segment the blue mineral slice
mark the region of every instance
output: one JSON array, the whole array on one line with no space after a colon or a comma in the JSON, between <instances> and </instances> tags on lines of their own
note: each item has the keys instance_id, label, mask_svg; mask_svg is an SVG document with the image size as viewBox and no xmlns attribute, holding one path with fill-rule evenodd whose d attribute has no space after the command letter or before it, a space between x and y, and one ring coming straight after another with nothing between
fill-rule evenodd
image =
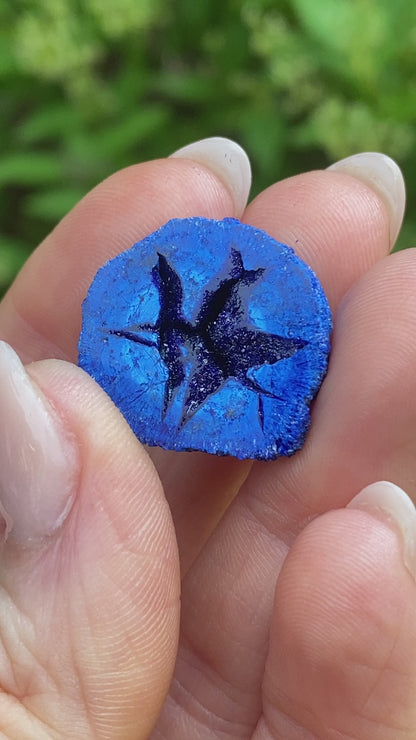
<instances>
[{"instance_id":1,"label":"blue mineral slice","mask_svg":"<svg viewBox=\"0 0 416 740\"><path fill-rule=\"evenodd\" d=\"M323 290L313 271L287 245L281 244L262 231L231 218L220 221L201 218L174 219L99 269L83 304L83 323L79 343L79 363L108 393L142 442L174 450L197 450L240 458L273 459L281 455L291 455L302 446L310 421L309 406L325 376L330 345L331 313Z\"/></svg>"}]
</instances>

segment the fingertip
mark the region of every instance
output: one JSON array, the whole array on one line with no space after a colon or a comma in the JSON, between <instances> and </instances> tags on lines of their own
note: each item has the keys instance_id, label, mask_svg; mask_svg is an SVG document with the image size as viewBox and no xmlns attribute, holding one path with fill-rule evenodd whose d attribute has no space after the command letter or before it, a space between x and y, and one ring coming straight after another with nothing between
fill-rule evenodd
<instances>
[{"instance_id":1,"label":"fingertip","mask_svg":"<svg viewBox=\"0 0 416 740\"><path fill-rule=\"evenodd\" d=\"M200 165L188 159L171 157L133 165L115 173L95 187L63 218L51 233L31 255L0 305L0 323L3 338L12 343L27 361L53 356L75 361L77 344L81 323L81 304L98 269L107 261L153 232L171 219L197 216L218 219L235 216L235 202L233 194L222 178L206 165Z\"/></svg>"},{"instance_id":2,"label":"fingertip","mask_svg":"<svg viewBox=\"0 0 416 740\"><path fill-rule=\"evenodd\" d=\"M64 420L70 433L75 437L82 452L82 464L88 464L89 460L99 458L102 464L114 465L114 460L124 456L126 465L130 461L136 470L153 478L155 488L160 491L160 486L155 469L145 449L137 439L113 402L95 381L80 367L62 360L49 359L31 363L26 368L28 373ZM128 472L128 467L119 466L118 474L122 477Z\"/></svg>"},{"instance_id":3,"label":"fingertip","mask_svg":"<svg viewBox=\"0 0 416 740\"><path fill-rule=\"evenodd\" d=\"M24 546L36 544L51 534L62 525L68 515L75 497L80 467L79 452L74 435L70 433L63 419L24 367L17 355L7 343L0 341L0 416L2 420L2 432L0 444L0 507L5 523L5 539L10 535L10 540Z\"/></svg>"},{"instance_id":4,"label":"fingertip","mask_svg":"<svg viewBox=\"0 0 416 740\"><path fill-rule=\"evenodd\" d=\"M387 207L389 219L390 247L394 246L401 227L405 210L406 198L406 193L404 177L397 163L387 155L377 152L363 152L345 158L334 163L328 169L333 171L342 172L351 175L370 187L381 199Z\"/></svg>"},{"instance_id":5,"label":"fingertip","mask_svg":"<svg viewBox=\"0 0 416 740\"><path fill-rule=\"evenodd\" d=\"M416 510L412 500L400 487L388 481L380 481L367 486L350 501L347 507L364 511L379 519L392 528L397 535L402 554L404 564L413 578L416 579Z\"/></svg>"},{"instance_id":6,"label":"fingertip","mask_svg":"<svg viewBox=\"0 0 416 740\"><path fill-rule=\"evenodd\" d=\"M383 521L358 508L329 512L310 523L296 541L284 565L278 582L268 669L271 716L282 737L292 738L285 724L287 716L296 717L297 724L322 738L333 737L327 732L329 726L343 735L370 740L396 740L398 728L416 728L413 699L416 688L416 587L403 562L400 542L394 530Z\"/></svg>"},{"instance_id":7,"label":"fingertip","mask_svg":"<svg viewBox=\"0 0 416 740\"><path fill-rule=\"evenodd\" d=\"M166 559L176 568L177 549L173 532L170 513L159 478L148 454L143 446L137 439L119 411L107 395L90 376L77 366L60 360L43 360L27 366L28 372L64 424L68 435L73 439L79 451L78 486L67 528L72 531L76 527L76 537L87 551L95 551L94 558L101 547L107 555L111 538L119 540L122 547L127 542L142 552L147 548L153 557L160 549Z\"/></svg>"},{"instance_id":8,"label":"fingertip","mask_svg":"<svg viewBox=\"0 0 416 740\"><path fill-rule=\"evenodd\" d=\"M249 203L243 219L252 225L262 228L274 238L293 247L298 255L311 266L323 285L331 307L335 310L344 295L365 270L389 253L389 218L387 208L377 193L358 179L342 173L319 170L296 175L276 183L265 190Z\"/></svg>"},{"instance_id":9,"label":"fingertip","mask_svg":"<svg viewBox=\"0 0 416 740\"><path fill-rule=\"evenodd\" d=\"M199 163L207 167L225 183L233 198L236 216L241 216L247 204L252 178L250 161L245 151L239 144L225 137L210 137L192 143L174 152L170 158L185 158Z\"/></svg>"}]
</instances>

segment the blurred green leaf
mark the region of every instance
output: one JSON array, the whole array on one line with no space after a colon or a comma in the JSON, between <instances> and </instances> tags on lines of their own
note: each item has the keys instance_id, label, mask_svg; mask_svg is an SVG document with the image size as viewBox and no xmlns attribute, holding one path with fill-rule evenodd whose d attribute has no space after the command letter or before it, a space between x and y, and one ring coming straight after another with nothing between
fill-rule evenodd
<instances>
[{"instance_id":1,"label":"blurred green leaf","mask_svg":"<svg viewBox=\"0 0 416 740\"><path fill-rule=\"evenodd\" d=\"M148 29L155 21L159 19L164 5L163 0L117 0L116 4L114 0L85 0L85 4L89 11L94 17L101 31L110 38L117 38Z\"/></svg>"},{"instance_id":2,"label":"blurred green leaf","mask_svg":"<svg viewBox=\"0 0 416 740\"><path fill-rule=\"evenodd\" d=\"M39 0L35 6L18 14L14 32L14 50L17 61L24 72L51 80L63 79L68 73L77 74L78 70L96 61L101 53L101 46L97 38L88 32L88 23L83 23L82 16L77 13L75 3L64 0Z\"/></svg>"},{"instance_id":3,"label":"blurred green leaf","mask_svg":"<svg viewBox=\"0 0 416 740\"><path fill-rule=\"evenodd\" d=\"M0 235L0 297L2 296L29 255L29 250L23 243L16 239L15 240L5 235Z\"/></svg>"},{"instance_id":4,"label":"blurred green leaf","mask_svg":"<svg viewBox=\"0 0 416 740\"><path fill-rule=\"evenodd\" d=\"M72 109L63 101L56 103L52 103L44 107L37 108L26 118L22 122L16 129L16 136L22 144L32 144L44 141L44 140L59 139L70 137L74 129L82 125L78 111Z\"/></svg>"},{"instance_id":5,"label":"blurred green leaf","mask_svg":"<svg viewBox=\"0 0 416 740\"><path fill-rule=\"evenodd\" d=\"M294 139L298 146L306 147L320 145L332 160L340 159L360 151L386 151L399 160L409 154L415 142L415 133L413 128L409 125L396 122L390 118L379 120L370 107L362 103L347 103L333 96L317 107L309 120L297 128Z\"/></svg>"},{"instance_id":6,"label":"blurred green leaf","mask_svg":"<svg viewBox=\"0 0 416 740\"><path fill-rule=\"evenodd\" d=\"M64 170L63 163L57 156L53 154L32 151L27 153L19 152L2 157L0 161L0 185L9 185L32 186L49 182L54 182L62 179Z\"/></svg>"},{"instance_id":7,"label":"blurred green leaf","mask_svg":"<svg viewBox=\"0 0 416 740\"><path fill-rule=\"evenodd\" d=\"M350 0L316 0L312 3L307 0L293 0L293 6L302 25L311 37L317 41L323 48L337 50L349 50L352 37L357 31L357 9L360 13L358 3ZM369 30L372 35L379 25L379 20L377 16L373 20ZM360 7L368 5L367 0L360 0Z\"/></svg>"},{"instance_id":8,"label":"blurred green leaf","mask_svg":"<svg viewBox=\"0 0 416 740\"><path fill-rule=\"evenodd\" d=\"M147 106L144 110L139 110L132 113L124 119L118 120L98 132L94 140L93 145L99 151L106 152L106 155L116 158L121 157L131 148L143 144L147 138L155 134L155 132L168 124L169 118L169 111L168 107L161 104L152 104Z\"/></svg>"},{"instance_id":9,"label":"blurred green leaf","mask_svg":"<svg viewBox=\"0 0 416 740\"><path fill-rule=\"evenodd\" d=\"M196 103L197 105L212 100L213 104L218 96L218 81L213 75L202 70L198 72L174 70L168 70L157 77L154 81L154 92L161 94L171 100L188 104Z\"/></svg>"}]
</instances>

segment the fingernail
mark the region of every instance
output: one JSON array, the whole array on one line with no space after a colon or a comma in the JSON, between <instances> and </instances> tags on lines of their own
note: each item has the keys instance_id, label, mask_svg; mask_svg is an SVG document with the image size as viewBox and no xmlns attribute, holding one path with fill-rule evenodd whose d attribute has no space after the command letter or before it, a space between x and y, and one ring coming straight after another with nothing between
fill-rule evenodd
<instances>
[{"instance_id":1,"label":"fingernail","mask_svg":"<svg viewBox=\"0 0 416 740\"><path fill-rule=\"evenodd\" d=\"M26 372L17 355L7 343L0 341L0 417L1 421L0 444L0 499L4 522L5 536L21 544L27 544L38 541L50 534L62 524L72 504L78 467L78 459L74 442L65 430L59 417Z\"/></svg>"},{"instance_id":2,"label":"fingernail","mask_svg":"<svg viewBox=\"0 0 416 740\"><path fill-rule=\"evenodd\" d=\"M404 178L400 169L395 161L382 153L372 152L364 152L343 159L331 165L328 169L346 173L357 178L373 189L381 198L387 206L390 219L390 245L393 246L398 236L403 219L405 209L406 197Z\"/></svg>"},{"instance_id":3,"label":"fingernail","mask_svg":"<svg viewBox=\"0 0 416 740\"><path fill-rule=\"evenodd\" d=\"M348 503L348 508L357 508L371 513L384 521L399 534L402 543L403 559L406 566L412 576L416 579L416 509L410 497L399 487L391 482L381 481L367 486Z\"/></svg>"},{"instance_id":4,"label":"fingernail","mask_svg":"<svg viewBox=\"0 0 416 740\"><path fill-rule=\"evenodd\" d=\"M221 137L209 137L190 144L174 152L170 157L179 158L187 158L206 166L214 172L226 185L233 197L236 215L240 216L246 207L251 185L251 168L249 159L243 148L230 139Z\"/></svg>"}]
</instances>

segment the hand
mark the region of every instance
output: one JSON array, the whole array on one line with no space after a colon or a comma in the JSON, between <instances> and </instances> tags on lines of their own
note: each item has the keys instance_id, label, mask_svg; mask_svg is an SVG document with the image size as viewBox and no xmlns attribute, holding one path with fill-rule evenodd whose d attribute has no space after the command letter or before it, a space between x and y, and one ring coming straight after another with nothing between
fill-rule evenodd
<instances>
[{"instance_id":1,"label":"hand","mask_svg":"<svg viewBox=\"0 0 416 740\"><path fill-rule=\"evenodd\" d=\"M311 172L274 184L246 207L250 176L246 156L231 142L205 140L168 159L141 164L117 173L93 190L58 226L31 257L0 306L0 336L20 354L27 372L7 344L0 343L0 491L5 520L0 566L0 730L3 738L42 740L48 738L188 740L229 739L409 740L416 737L416 514L410 499L397 486L372 483L388 479L416 496L416 253L413 249L387 257L400 225L404 204L399 173L381 156L352 159L330 171ZM293 458L255 464L204 455L150 450L150 458L102 390L75 365L81 302L99 265L172 218L196 215L218 218L236 215L292 246L319 275L336 317L329 371L315 403L307 443Z\"/></svg>"}]
</instances>

